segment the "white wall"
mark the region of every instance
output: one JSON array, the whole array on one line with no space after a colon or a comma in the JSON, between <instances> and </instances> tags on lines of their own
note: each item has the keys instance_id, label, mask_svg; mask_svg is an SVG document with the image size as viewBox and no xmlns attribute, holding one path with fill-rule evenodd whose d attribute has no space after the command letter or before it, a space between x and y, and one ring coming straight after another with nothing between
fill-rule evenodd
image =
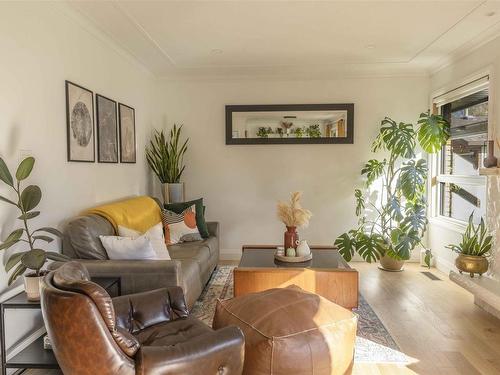
<instances>
[{"instance_id":1,"label":"white wall","mask_svg":"<svg viewBox=\"0 0 500 375\"><path fill-rule=\"evenodd\" d=\"M428 108L428 78L370 78L305 81L242 80L236 81L163 81L159 88L158 98L166 111L163 124L184 123L190 144L186 160L187 168L183 177L189 198L205 197L208 219L221 221L221 249L223 257L235 257L240 253L242 244L282 243L284 227L276 218L276 201L288 199L290 191L303 190L303 205L314 213L309 228L300 230L299 234L313 244L331 244L339 234L355 225L353 189L361 183L360 170L364 162L373 157L370 146L378 130L380 122L386 115L402 121L416 121L420 112ZM225 145L225 104L343 103L355 102L355 141L353 145Z\"/></svg>"},{"instance_id":2,"label":"white wall","mask_svg":"<svg viewBox=\"0 0 500 375\"><path fill-rule=\"evenodd\" d=\"M499 139L500 133L500 110L498 106L498 95L500 95L500 81L497 77L500 73L500 38L497 38L473 51L467 56L432 75L431 80L431 92L435 92L445 88L449 90L457 86L468 77L486 69L490 69L490 99L493 103L493 111L490 115L492 122L492 128L489 134ZM454 268L453 262L457 255L445 248L447 244L459 242L463 228L446 226L435 221L429 227L429 244L436 256L437 262L437 267L446 272ZM500 183L494 176L488 183L488 194L487 215L490 228L496 231L497 248L500 243L500 232L499 228L500 222L500 194L498 194ZM491 272L500 278L500 251L496 251L495 260ZM499 155L497 146L495 154Z\"/></svg>"},{"instance_id":3,"label":"white wall","mask_svg":"<svg viewBox=\"0 0 500 375\"><path fill-rule=\"evenodd\" d=\"M4 158L11 169L15 169L25 149L36 158L36 165L29 182L40 186L44 195L39 207L43 215L31 222L36 226L48 225L59 226L63 220L96 203L147 192L148 176L143 153L145 141L152 126L152 99L154 78L110 41L63 4L45 3L19 3L0 3L0 156ZM136 111L137 153L137 164L67 163L66 157L65 79L70 80L101 94L134 107ZM8 328L23 326L22 330L9 330L7 346L15 342L40 321L21 320L20 313L9 317ZM0 202L0 238L4 239L18 224L15 219L18 215L11 207ZM0 291L5 291L7 280L4 268L0 266ZM10 192L1 183L0 195L9 196Z\"/></svg>"}]
</instances>

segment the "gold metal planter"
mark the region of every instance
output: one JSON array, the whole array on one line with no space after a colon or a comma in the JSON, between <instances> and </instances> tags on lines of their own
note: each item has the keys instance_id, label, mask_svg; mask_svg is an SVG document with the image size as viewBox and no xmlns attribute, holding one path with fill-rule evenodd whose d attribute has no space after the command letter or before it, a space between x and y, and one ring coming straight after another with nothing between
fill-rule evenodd
<instances>
[{"instance_id":1,"label":"gold metal planter","mask_svg":"<svg viewBox=\"0 0 500 375\"><path fill-rule=\"evenodd\" d=\"M480 276L488 270L489 263L487 259L483 256L477 256L465 255L461 254L455 259L455 264L460 273L465 272L470 274L470 277L474 277L475 272L480 275Z\"/></svg>"}]
</instances>

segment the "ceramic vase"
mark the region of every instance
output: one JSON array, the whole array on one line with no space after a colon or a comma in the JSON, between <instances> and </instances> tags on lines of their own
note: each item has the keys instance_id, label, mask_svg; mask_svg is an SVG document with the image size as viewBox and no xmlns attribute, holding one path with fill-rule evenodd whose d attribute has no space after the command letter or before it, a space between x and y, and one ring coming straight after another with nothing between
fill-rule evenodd
<instances>
[{"instance_id":1,"label":"ceramic vase","mask_svg":"<svg viewBox=\"0 0 500 375\"><path fill-rule=\"evenodd\" d=\"M495 141L492 140L488 141L488 156L484 159L483 164L485 168L488 168L497 167L498 160L497 159L494 155L494 142Z\"/></svg>"},{"instance_id":2,"label":"ceramic vase","mask_svg":"<svg viewBox=\"0 0 500 375\"><path fill-rule=\"evenodd\" d=\"M297 246L299 242L299 237L295 227L288 227L287 225L286 229L287 228L286 232L284 234L284 247L285 249L292 248L296 249Z\"/></svg>"},{"instance_id":3,"label":"ceramic vase","mask_svg":"<svg viewBox=\"0 0 500 375\"><path fill-rule=\"evenodd\" d=\"M184 183L180 183L166 183L162 184L162 193L163 199L165 204L172 203L185 202L184 195L185 188Z\"/></svg>"},{"instance_id":4,"label":"ceramic vase","mask_svg":"<svg viewBox=\"0 0 500 375\"><path fill-rule=\"evenodd\" d=\"M39 301L40 299L40 285L41 281L43 278L43 276L34 276L36 275L31 276L25 275L24 278L24 286L28 301Z\"/></svg>"},{"instance_id":5,"label":"ceramic vase","mask_svg":"<svg viewBox=\"0 0 500 375\"><path fill-rule=\"evenodd\" d=\"M310 248L306 240L302 240L297 247L296 252L296 256L303 257L308 256L311 252Z\"/></svg>"}]
</instances>

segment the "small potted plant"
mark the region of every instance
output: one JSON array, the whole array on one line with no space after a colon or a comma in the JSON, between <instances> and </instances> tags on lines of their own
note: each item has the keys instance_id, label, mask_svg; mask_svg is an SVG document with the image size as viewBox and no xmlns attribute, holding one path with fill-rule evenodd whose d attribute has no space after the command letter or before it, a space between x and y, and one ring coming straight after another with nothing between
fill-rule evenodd
<instances>
[{"instance_id":1,"label":"small potted plant","mask_svg":"<svg viewBox=\"0 0 500 375\"><path fill-rule=\"evenodd\" d=\"M273 133L273 131L271 127L259 127L257 132L257 136L260 138L269 138L269 135Z\"/></svg>"},{"instance_id":2,"label":"small potted plant","mask_svg":"<svg viewBox=\"0 0 500 375\"><path fill-rule=\"evenodd\" d=\"M302 138L304 134L304 131L302 127L298 127L292 130L296 138Z\"/></svg>"},{"instance_id":3,"label":"small potted plant","mask_svg":"<svg viewBox=\"0 0 500 375\"><path fill-rule=\"evenodd\" d=\"M182 142L180 140L182 125L178 127L174 124L167 138L163 130L160 131L156 130L152 140L150 141L150 145L146 149L146 158L149 165L158 178L162 185L162 195L165 203L174 203L184 201L184 183L180 181L182 175L185 168L183 164L183 158L186 151L189 138Z\"/></svg>"},{"instance_id":4,"label":"small potted plant","mask_svg":"<svg viewBox=\"0 0 500 375\"><path fill-rule=\"evenodd\" d=\"M308 126L305 131L308 137L313 138L319 138L321 137L321 133L319 124L314 124L309 126Z\"/></svg>"},{"instance_id":5,"label":"small potted plant","mask_svg":"<svg viewBox=\"0 0 500 375\"><path fill-rule=\"evenodd\" d=\"M11 232L4 242L0 244L0 250L6 250L19 243L23 243L28 246L28 250L17 252L11 255L4 266L7 272L13 270L7 283L10 285L27 270L34 271L23 276L28 300L36 301L40 300L39 282L46 272L41 269L48 260L61 261L69 260L69 258L56 252L46 251L40 248L39 242L51 243L54 239L48 235L59 237L63 236L56 228L44 227L34 230L30 229L29 222L40 215L40 211L34 210L40 202L42 197L41 189L35 185L30 185L22 189L21 182L30 176L35 162L34 157L27 157L19 164L15 176L15 182L4 160L0 157L0 180L13 190L15 194L14 200L0 195L0 201L16 207L20 213L18 220L22 221L23 226Z\"/></svg>"},{"instance_id":6,"label":"small potted plant","mask_svg":"<svg viewBox=\"0 0 500 375\"><path fill-rule=\"evenodd\" d=\"M284 247L286 251L291 248L296 249L299 242L299 237L297 231L297 227L304 227L308 225L312 214L309 210L302 208L301 203L300 205L301 192L292 192L290 202L278 202L277 211L278 218L285 224L287 230L284 235Z\"/></svg>"},{"instance_id":7,"label":"small potted plant","mask_svg":"<svg viewBox=\"0 0 500 375\"><path fill-rule=\"evenodd\" d=\"M278 138L283 138L284 134L284 132L283 128L278 127L277 129L276 127L276 134L280 137Z\"/></svg>"},{"instance_id":8,"label":"small potted plant","mask_svg":"<svg viewBox=\"0 0 500 375\"><path fill-rule=\"evenodd\" d=\"M469 273L472 279L477 272L480 276L488 270L489 263L487 258L491 253L492 243L493 237L489 234L483 219L482 217L479 225L475 226L473 222L473 212L469 218L468 225L462 236L462 239L459 245L451 244L446 247L459 254L455 261L455 264L460 273L465 272Z\"/></svg>"}]
</instances>

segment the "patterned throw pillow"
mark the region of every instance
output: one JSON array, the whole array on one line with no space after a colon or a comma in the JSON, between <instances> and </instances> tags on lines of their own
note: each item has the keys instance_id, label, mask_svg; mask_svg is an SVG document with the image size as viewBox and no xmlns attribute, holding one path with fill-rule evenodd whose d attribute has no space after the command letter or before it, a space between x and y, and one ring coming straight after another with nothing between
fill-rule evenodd
<instances>
[{"instance_id":1,"label":"patterned throw pillow","mask_svg":"<svg viewBox=\"0 0 500 375\"><path fill-rule=\"evenodd\" d=\"M168 210L162 210L161 214L165 235L165 241L167 245L172 245L181 242L196 241L202 239L196 224L196 216L195 205L191 205L179 214Z\"/></svg>"}]
</instances>

